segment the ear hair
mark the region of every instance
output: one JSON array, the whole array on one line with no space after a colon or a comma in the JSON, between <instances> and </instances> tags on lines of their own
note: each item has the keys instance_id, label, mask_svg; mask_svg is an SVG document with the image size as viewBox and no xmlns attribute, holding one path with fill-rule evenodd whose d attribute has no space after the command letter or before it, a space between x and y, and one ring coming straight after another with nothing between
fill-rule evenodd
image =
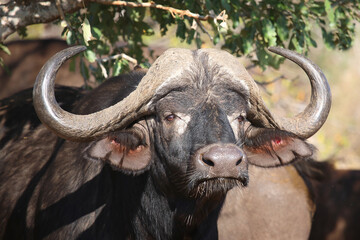
<instances>
[{"instance_id":1,"label":"ear hair","mask_svg":"<svg viewBox=\"0 0 360 240\"><path fill-rule=\"evenodd\" d=\"M286 141L293 138L297 138L298 137L293 134L285 131L275 129L257 128L253 127L249 127L246 131L245 135L247 136L245 139L244 144L248 147L259 150L264 151L269 151L274 150L274 146L276 148L277 144L278 146L281 141Z\"/></svg>"},{"instance_id":2,"label":"ear hair","mask_svg":"<svg viewBox=\"0 0 360 240\"><path fill-rule=\"evenodd\" d=\"M246 152L249 162L254 165L265 167L271 167L288 164L297 159L307 159L313 155L314 148L303 140L299 138L295 135L291 133L284 131L276 129L270 129L250 127L250 129L246 131L246 136L244 143L244 151Z\"/></svg>"},{"instance_id":3,"label":"ear hair","mask_svg":"<svg viewBox=\"0 0 360 240\"><path fill-rule=\"evenodd\" d=\"M143 136L142 137L143 133L141 133L135 129L129 129L119 132L113 132L109 134L108 139L115 144L119 145L122 149L121 150L127 153L131 150L135 150L138 147L142 145L143 146L147 146L146 140Z\"/></svg>"},{"instance_id":4,"label":"ear hair","mask_svg":"<svg viewBox=\"0 0 360 240\"><path fill-rule=\"evenodd\" d=\"M137 123L129 129L115 132L103 139L93 142L84 150L83 155L86 159L96 160L100 160L110 164L115 170L118 170L128 174L138 174L148 169L150 165L152 155L149 144L149 138L147 130L139 123Z\"/></svg>"}]
</instances>

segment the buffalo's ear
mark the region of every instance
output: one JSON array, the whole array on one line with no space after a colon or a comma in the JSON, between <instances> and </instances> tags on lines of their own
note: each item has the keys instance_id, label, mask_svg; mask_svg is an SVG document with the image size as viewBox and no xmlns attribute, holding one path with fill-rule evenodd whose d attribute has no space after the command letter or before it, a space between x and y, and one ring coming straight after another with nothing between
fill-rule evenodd
<instances>
[{"instance_id":1,"label":"buffalo's ear","mask_svg":"<svg viewBox=\"0 0 360 240\"><path fill-rule=\"evenodd\" d=\"M144 130L140 130L138 126L135 126L130 129L117 132L101 140L92 142L84 151L84 157L93 160L101 160L111 165L116 170L131 174L138 174L148 169L151 161L151 153L148 134Z\"/></svg>"},{"instance_id":2,"label":"buffalo's ear","mask_svg":"<svg viewBox=\"0 0 360 240\"><path fill-rule=\"evenodd\" d=\"M303 140L299 138L293 134L283 131L274 129L263 129L259 128L257 129L252 129L250 135L248 132L244 145L244 150L247 156L249 163L257 166L266 167L273 167L287 164L297 159L306 159L312 156L314 151L314 147Z\"/></svg>"}]
</instances>

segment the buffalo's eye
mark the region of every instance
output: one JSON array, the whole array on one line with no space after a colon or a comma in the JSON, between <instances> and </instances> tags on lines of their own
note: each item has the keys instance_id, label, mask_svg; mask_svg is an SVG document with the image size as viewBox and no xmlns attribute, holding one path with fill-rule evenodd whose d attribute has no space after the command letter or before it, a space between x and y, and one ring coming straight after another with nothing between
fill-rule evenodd
<instances>
[{"instance_id":1,"label":"buffalo's eye","mask_svg":"<svg viewBox=\"0 0 360 240\"><path fill-rule=\"evenodd\" d=\"M175 120L176 116L175 114L169 114L171 115L167 115L165 118L166 121L170 122L174 120Z\"/></svg>"},{"instance_id":2,"label":"buffalo's eye","mask_svg":"<svg viewBox=\"0 0 360 240\"><path fill-rule=\"evenodd\" d=\"M239 123L243 122L245 119L245 117L241 115L237 118L237 119Z\"/></svg>"}]
</instances>

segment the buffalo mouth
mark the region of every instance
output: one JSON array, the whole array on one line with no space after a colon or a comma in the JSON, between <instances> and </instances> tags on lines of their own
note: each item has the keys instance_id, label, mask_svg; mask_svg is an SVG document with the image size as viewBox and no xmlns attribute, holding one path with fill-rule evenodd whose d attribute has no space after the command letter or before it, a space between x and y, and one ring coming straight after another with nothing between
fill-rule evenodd
<instances>
[{"instance_id":1,"label":"buffalo mouth","mask_svg":"<svg viewBox=\"0 0 360 240\"><path fill-rule=\"evenodd\" d=\"M197 198L204 197L211 197L217 195L226 195L226 193L230 190L235 187L245 187L248 185L249 179L248 175L244 174L243 176L237 178L229 177L220 177L204 178L197 181L194 186L192 190L190 195L193 197Z\"/></svg>"}]
</instances>

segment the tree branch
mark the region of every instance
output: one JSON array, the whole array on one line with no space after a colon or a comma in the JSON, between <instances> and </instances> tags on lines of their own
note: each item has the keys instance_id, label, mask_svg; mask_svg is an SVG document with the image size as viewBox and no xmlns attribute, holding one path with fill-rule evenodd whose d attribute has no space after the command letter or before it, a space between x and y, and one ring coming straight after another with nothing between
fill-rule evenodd
<instances>
[{"instance_id":1,"label":"tree branch","mask_svg":"<svg viewBox=\"0 0 360 240\"><path fill-rule=\"evenodd\" d=\"M212 19L216 21L225 21L228 17L224 11L218 15L212 14L204 16L191 12L188 10L181 10L157 4L153 2L139 3L124 1L94 0L59 0L55 1L47 0L36 0L18 1L10 1L0 4L0 42L2 42L10 35L22 27L39 23L47 23L55 20L61 18L63 13L70 13L76 11L81 8L86 4L90 2L93 2L106 5L111 5L137 8L135 7L155 8L170 12L174 18L177 16L182 17L187 16L199 21L205 21L209 19ZM63 11L59 11L60 8Z\"/></svg>"},{"instance_id":2,"label":"tree branch","mask_svg":"<svg viewBox=\"0 0 360 240\"><path fill-rule=\"evenodd\" d=\"M0 42L2 42L10 35L16 31L20 28L28 25L40 23L46 23L60 18L60 14L57 7L55 3L48 0L47 1L43 0L38 1L34 0L30 1L10 1L7 3L0 5ZM75 0L71 1L61 1L61 7L64 13L69 13L75 11L79 9L83 6L82 0Z\"/></svg>"},{"instance_id":3,"label":"tree branch","mask_svg":"<svg viewBox=\"0 0 360 240\"><path fill-rule=\"evenodd\" d=\"M134 63L132 64L137 65L138 63L136 59L131 57L130 56L123 53L119 53L121 54L117 54L112 56L99 59L97 59L98 61L103 62L107 62L107 61L116 59L121 58L127 60L129 62Z\"/></svg>"},{"instance_id":4,"label":"tree branch","mask_svg":"<svg viewBox=\"0 0 360 240\"><path fill-rule=\"evenodd\" d=\"M102 4L110 5L123 6L135 8L140 7L154 8L159 9L170 12L171 13L173 17L179 16L183 18L185 16L187 16L194 19L202 21L206 21L210 19L216 20L223 21L227 20L228 16L225 11L222 12L218 15L212 14L203 16L196 13L193 13L188 10L182 10L171 7L161 5L154 2L153 1L144 3L139 3L124 1L100 1ZM98 1L100 0L89 0L92 2L100 2Z\"/></svg>"}]
</instances>

